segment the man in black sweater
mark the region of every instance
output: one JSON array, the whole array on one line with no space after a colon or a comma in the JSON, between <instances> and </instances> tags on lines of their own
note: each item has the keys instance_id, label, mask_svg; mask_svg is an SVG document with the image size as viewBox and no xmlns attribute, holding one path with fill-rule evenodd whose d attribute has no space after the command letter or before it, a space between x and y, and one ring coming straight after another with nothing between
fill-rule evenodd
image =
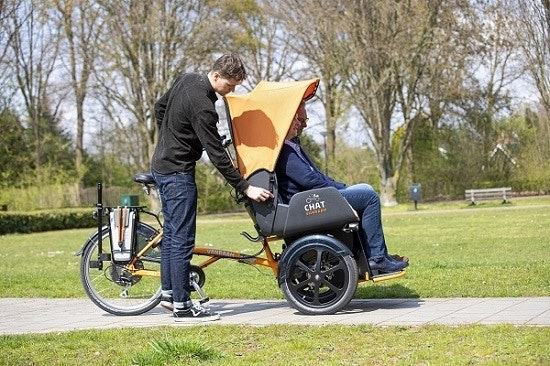
<instances>
[{"instance_id":1,"label":"man in black sweater","mask_svg":"<svg viewBox=\"0 0 550 366\"><path fill-rule=\"evenodd\" d=\"M151 170L159 190L164 220L161 261L161 274L162 306L172 311L175 321L205 321L219 319L219 315L211 313L190 300L189 268L195 243L197 199L197 189L194 176L196 161L200 159L204 148L213 164L234 188L256 201L264 201L274 196L269 190L249 185L234 166L224 150L217 128L219 119L215 107L217 93L223 96L233 91L246 78L246 70L239 56L232 54L225 54L216 61L208 74L190 73L178 77L166 94L161 97L155 105L155 115L159 129L159 137L151 163Z\"/></svg>"}]
</instances>

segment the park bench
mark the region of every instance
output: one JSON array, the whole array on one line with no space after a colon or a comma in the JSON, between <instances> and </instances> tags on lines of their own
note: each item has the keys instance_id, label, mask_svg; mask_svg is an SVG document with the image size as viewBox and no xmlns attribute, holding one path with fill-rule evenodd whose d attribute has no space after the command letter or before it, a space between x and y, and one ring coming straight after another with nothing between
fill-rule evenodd
<instances>
[{"instance_id":1,"label":"park bench","mask_svg":"<svg viewBox=\"0 0 550 366\"><path fill-rule=\"evenodd\" d=\"M499 188L477 189L471 189L465 190L465 197L466 201L469 201L471 205L475 205L478 201L501 200L503 204L508 202L508 196L512 191L512 187L503 187Z\"/></svg>"}]
</instances>

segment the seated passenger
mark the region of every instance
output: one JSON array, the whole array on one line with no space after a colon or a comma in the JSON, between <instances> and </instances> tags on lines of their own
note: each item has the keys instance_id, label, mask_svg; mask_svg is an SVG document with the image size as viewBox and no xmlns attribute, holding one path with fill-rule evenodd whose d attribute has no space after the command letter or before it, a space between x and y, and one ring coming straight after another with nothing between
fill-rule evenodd
<instances>
[{"instance_id":1,"label":"seated passenger","mask_svg":"<svg viewBox=\"0 0 550 366\"><path fill-rule=\"evenodd\" d=\"M307 114L304 101L298 109L293 122L284 142L276 167L279 191L283 203L288 203L293 195L299 192L321 187L335 187L356 211L361 219L361 229L359 233L368 259L371 270L385 273L399 271L408 266L408 258L396 255L392 256L388 255L382 227L380 201L379 196L370 185L363 183L350 186L334 180L319 171L301 147L298 138L307 124Z\"/></svg>"}]
</instances>

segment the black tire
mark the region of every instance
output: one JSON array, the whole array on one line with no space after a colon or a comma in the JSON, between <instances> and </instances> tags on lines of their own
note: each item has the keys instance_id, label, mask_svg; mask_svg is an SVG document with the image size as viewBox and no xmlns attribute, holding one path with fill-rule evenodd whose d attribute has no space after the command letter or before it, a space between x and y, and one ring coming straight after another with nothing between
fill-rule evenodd
<instances>
[{"instance_id":1,"label":"black tire","mask_svg":"<svg viewBox=\"0 0 550 366\"><path fill-rule=\"evenodd\" d=\"M336 239L319 235L315 235L304 240L300 239L285 250L279 264L279 283L284 296L291 305L302 313L310 315L320 315L333 314L339 311L349 304L355 293L358 282L358 271L356 262L347 248Z\"/></svg>"},{"instance_id":2,"label":"black tire","mask_svg":"<svg viewBox=\"0 0 550 366\"><path fill-rule=\"evenodd\" d=\"M80 268L81 281L88 296L96 305L105 311L115 315L137 315L142 314L154 308L160 301L160 245L153 249L137 263L136 267L158 272L159 276L133 276L125 267L108 260L99 262L102 268L91 268L98 265L98 232L88 240L83 249ZM138 250L144 247L148 240L155 236L157 231L149 225L139 222L137 229L137 244ZM111 253L109 230L106 225L102 231L102 253Z\"/></svg>"}]
</instances>

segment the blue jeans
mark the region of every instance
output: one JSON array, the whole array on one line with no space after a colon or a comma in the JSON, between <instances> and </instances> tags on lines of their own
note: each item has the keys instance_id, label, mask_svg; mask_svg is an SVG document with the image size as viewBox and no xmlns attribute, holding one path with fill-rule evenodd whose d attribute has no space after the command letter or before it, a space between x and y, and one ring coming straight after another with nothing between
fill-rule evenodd
<instances>
[{"instance_id":1,"label":"blue jeans","mask_svg":"<svg viewBox=\"0 0 550 366\"><path fill-rule=\"evenodd\" d=\"M151 169L153 176L157 185L162 207L162 212L164 217L163 236L161 247L161 289L165 292L172 292L173 299L175 308L183 308L185 302L190 301L190 293L189 272L192 254L195 244L197 200L197 188L193 174L185 173L176 173L168 175L161 174Z\"/></svg>"},{"instance_id":2,"label":"blue jeans","mask_svg":"<svg viewBox=\"0 0 550 366\"><path fill-rule=\"evenodd\" d=\"M361 220L361 229L359 233L360 239L368 259L380 259L388 254L383 231L381 219L381 211L379 195L375 191L369 184L361 183L338 190L348 202L357 212Z\"/></svg>"}]
</instances>

